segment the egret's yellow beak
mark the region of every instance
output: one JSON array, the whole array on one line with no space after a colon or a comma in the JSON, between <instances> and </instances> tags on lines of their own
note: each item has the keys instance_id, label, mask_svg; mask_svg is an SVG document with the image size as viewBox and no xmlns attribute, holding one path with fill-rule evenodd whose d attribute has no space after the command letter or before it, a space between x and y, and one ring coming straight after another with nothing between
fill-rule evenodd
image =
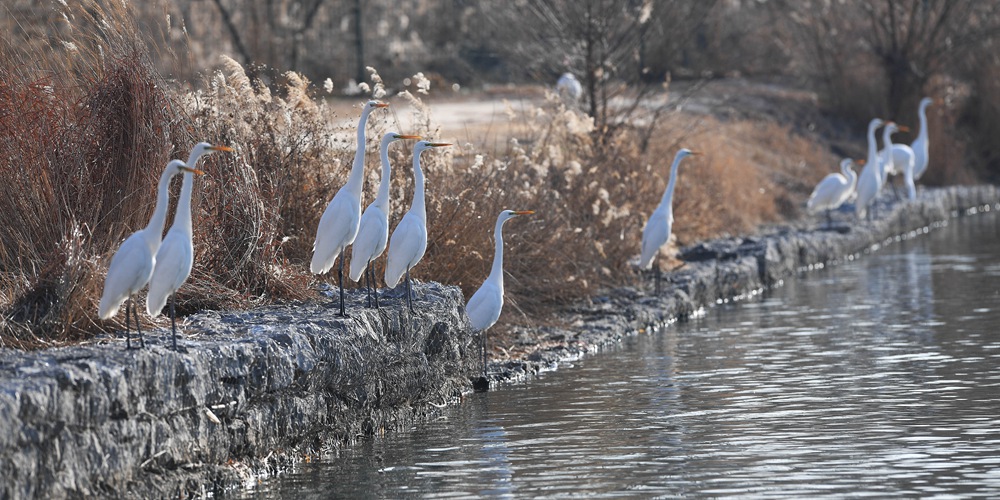
<instances>
[{"instance_id":1,"label":"egret's yellow beak","mask_svg":"<svg viewBox=\"0 0 1000 500\"><path fill-rule=\"evenodd\" d=\"M422 139L422 137L418 135L406 135L396 134L395 137L397 139L413 139L418 140Z\"/></svg>"},{"instance_id":2,"label":"egret's yellow beak","mask_svg":"<svg viewBox=\"0 0 1000 500\"><path fill-rule=\"evenodd\" d=\"M389 104L380 102L375 104L375 107L380 108L385 108L389 107Z\"/></svg>"},{"instance_id":3,"label":"egret's yellow beak","mask_svg":"<svg viewBox=\"0 0 1000 500\"><path fill-rule=\"evenodd\" d=\"M435 147L441 147L450 146L453 144L447 143L429 143L430 146Z\"/></svg>"},{"instance_id":4,"label":"egret's yellow beak","mask_svg":"<svg viewBox=\"0 0 1000 500\"><path fill-rule=\"evenodd\" d=\"M514 211L512 212L516 215L529 215L534 214L534 210L522 210L518 211Z\"/></svg>"},{"instance_id":5,"label":"egret's yellow beak","mask_svg":"<svg viewBox=\"0 0 1000 500\"><path fill-rule=\"evenodd\" d=\"M218 151L233 152L234 150L233 148L226 146L212 146L207 149L214 151Z\"/></svg>"},{"instance_id":6,"label":"egret's yellow beak","mask_svg":"<svg viewBox=\"0 0 1000 500\"><path fill-rule=\"evenodd\" d=\"M180 166L179 169L189 172L196 175L204 175L205 173L204 171L197 169L190 168L185 166Z\"/></svg>"}]
</instances>

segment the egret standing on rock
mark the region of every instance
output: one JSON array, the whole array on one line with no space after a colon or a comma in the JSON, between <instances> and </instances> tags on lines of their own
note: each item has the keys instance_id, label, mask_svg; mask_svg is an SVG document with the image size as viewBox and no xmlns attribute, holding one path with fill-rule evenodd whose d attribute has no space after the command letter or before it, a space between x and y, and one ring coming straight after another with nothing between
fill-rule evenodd
<instances>
[{"instance_id":1,"label":"egret standing on rock","mask_svg":"<svg viewBox=\"0 0 1000 500\"><path fill-rule=\"evenodd\" d=\"M190 274L193 263L193 245L191 207L194 174L203 175L201 170L190 169L184 172L181 194L178 200L173 223L163 240L155 258L155 266L149 284L149 291L147 297L147 313L154 317L159 315L169 297L173 348L177 349L176 320L174 294L186 280ZM233 151L231 147L215 146L208 143L199 143L192 151L187 162L187 167L193 167L203 154L218 151Z\"/></svg>"},{"instance_id":2,"label":"egret standing on rock","mask_svg":"<svg viewBox=\"0 0 1000 500\"><path fill-rule=\"evenodd\" d=\"M414 192L411 206L392 232L389 245L385 273L385 282L390 288L394 288L405 273L407 303L411 313L414 312L412 304L412 286L410 276L410 271L420 260L426 251L427 239L424 177L420 165L420 156L423 151L438 147L451 146L447 143L437 143L421 140L416 143L413 150Z\"/></svg>"},{"instance_id":3,"label":"egret standing on rock","mask_svg":"<svg viewBox=\"0 0 1000 500\"><path fill-rule=\"evenodd\" d=\"M338 273L338 283L340 290L340 317L346 317L345 306L345 294L343 284L343 270L344 264L342 254L348 245L352 244L356 237L359 229L361 216L361 198L364 180L365 146L365 130L369 115L375 109L388 107L388 105L374 100L367 102L362 111L357 130L357 148L352 168L347 182L335 195L321 216L315 239L310 269L313 274L323 274L331 269L338 256L341 256Z\"/></svg>"},{"instance_id":4,"label":"egret standing on rock","mask_svg":"<svg viewBox=\"0 0 1000 500\"><path fill-rule=\"evenodd\" d=\"M466 308L473 329L482 333L481 342L484 377L486 373L487 351L486 330L496 323L501 313L504 297L503 272L503 245L502 228L505 222L517 216L534 214L534 211L526 211L504 210L498 216L494 230L495 252L491 270L488 277L470 299Z\"/></svg>"},{"instance_id":5,"label":"egret standing on rock","mask_svg":"<svg viewBox=\"0 0 1000 500\"><path fill-rule=\"evenodd\" d=\"M372 306L372 291L374 290L374 307L378 309L378 299L375 276L375 272L372 262L380 256L387 246L388 234L388 215L390 208L390 190L391 168L388 155L388 147L394 141L406 139L421 139L418 135L401 135L393 131L384 135L380 143L381 177L377 194L375 199L365 210L361 217L359 229L353 244L350 266L350 278L357 283L364 272L367 283L369 307Z\"/></svg>"},{"instance_id":6,"label":"egret standing on rock","mask_svg":"<svg viewBox=\"0 0 1000 500\"><path fill-rule=\"evenodd\" d=\"M130 350L130 314L134 315L140 347L145 347L139 322L138 309L133 304L132 296L140 291L149 281L154 269L156 253L160 247L169 199L168 191L171 179L178 174L189 171L195 172L180 160L171 160L160 177L154 212L145 228L135 232L125 240L114 255L109 266L98 311L100 319L108 319L116 315L122 304L127 300L126 309L126 347Z\"/></svg>"},{"instance_id":7,"label":"egret standing on rock","mask_svg":"<svg viewBox=\"0 0 1000 500\"><path fill-rule=\"evenodd\" d=\"M841 173L832 173L823 178L813 191L807 203L808 210L814 212L822 210L826 211L827 224L832 227L831 211L840 207L854 192L857 176L852 168L853 160L845 157L840 163Z\"/></svg>"},{"instance_id":8,"label":"egret standing on rock","mask_svg":"<svg viewBox=\"0 0 1000 500\"><path fill-rule=\"evenodd\" d=\"M670 172L669 182L660 203L651 215L643 229L640 268L647 270L651 268L653 261L661 249L668 241L671 234L673 218L672 207L672 199L676 183L678 168L682 160L689 155L696 155L701 154L684 148L676 153ZM659 294L660 280L660 269L657 265L656 284L656 290Z\"/></svg>"},{"instance_id":9,"label":"egret standing on rock","mask_svg":"<svg viewBox=\"0 0 1000 500\"><path fill-rule=\"evenodd\" d=\"M877 144L875 137L875 131L884 123L880 118L873 118L869 124L867 135L868 145L868 156L864 167L857 180L856 190L855 211L859 219L866 216L868 206L876 197L881 187L881 164Z\"/></svg>"}]
</instances>

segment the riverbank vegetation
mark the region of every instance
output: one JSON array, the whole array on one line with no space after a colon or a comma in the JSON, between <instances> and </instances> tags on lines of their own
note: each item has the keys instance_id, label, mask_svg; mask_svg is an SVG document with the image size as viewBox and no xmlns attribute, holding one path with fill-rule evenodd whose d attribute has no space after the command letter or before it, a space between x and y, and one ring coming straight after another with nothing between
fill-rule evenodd
<instances>
[{"instance_id":1,"label":"riverbank vegetation","mask_svg":"<svg viewBox=\"0 0 1000 500\"><path fill-rule=\"evenodd\" d=\"M544 322L547 313L606 287L642 281L634 266L642 226L662 194L672 153L684 146L706 153L681 167L675 200L677 245L719 235L749 233L762 224L798 218L810 188L844 156L863 156L863 122L877 114L915 125L916 102L925 94L941 98L930 114L932 166L925 180L935 184L996 180L1000 166L994 142L1000 97L991 42L1000 20L979 2L909 2L928 11L900 11L902 31L875 32L867 45L845 39L897 4L877 1L870 13L837 5L809 10L795 1L786 6L799 16L783 17L770 7L735 7L724 3L638 2L636 10L601 14L619 23L595 34L549 15L560 11L577 20L593 2L530 2L521 27L537 34L545 25L558 34L558 61L539 56L540 37L518 54L496 24L510 15L506 2L487 2L445 15L443 2L409 1L408 17L365 18L360 10L333 24L348 2L250 2L215 0L215 10L202 3L54 2L44 10L19 1L9 8L0 47L0 211L5 217L0 229L0 346L30 348L73 342L122 328L121 319L97 321L96 310L108 262L124 237L147 224L161 167L202 140L233 146L237 154L210 156L195 190L195 267L178 296L179 314L316 298L320 281L307 271L315 229L326 203L345 182L354 152L355 104L373 96L388 101L395 111L371 117L365 203L377 189L377 138L400 125L398 113L411 112L409 133L456 141L456 146L422 157L427 177L429 248L414 277L461 286L467 297L487 275L492 255L492 223L500 209L535 209L535 214L507 225L507 309L498 326ZM504 92L524 92L492 140L472 136L448 137L434 114L435 103L460 96L469 102L495 91L497 82L516 84ZM407 208L413 186L408 145L393 146L392 226ZM572 102L543 88L565 69L584 74L585 100ZM348 51L352 18L374 32L368 45ZM899 49L888 41L930 29L936 38ZM683 9L684 29L664 30L669 7ZM962 37L941 38L936 30L954 34L960 18L975 21ZM915 76L888 63L901 58L922 70ZM751 34L734 15L768 28ZM360 93L344 98L345 86ZM605 47L594 54L580 48Z\"/></svg>"}]
</instances>

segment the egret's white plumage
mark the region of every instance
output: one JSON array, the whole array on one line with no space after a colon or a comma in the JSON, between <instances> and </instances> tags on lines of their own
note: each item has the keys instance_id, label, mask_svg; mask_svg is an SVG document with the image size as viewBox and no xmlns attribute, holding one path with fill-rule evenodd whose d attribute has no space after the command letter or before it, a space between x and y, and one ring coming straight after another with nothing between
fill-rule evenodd
<instances>
[{"instance_id":1,"label":"egret's white plumage","mask_svg":"<svg viewBox=\"0 0 1000 500\"><path fill-rule=\"evenodd\" d=\"M654 259L659 252L662 246L666 244L671 234L673 218L672 207L672 198L676 183L678 167L683 159L689 155L695 155L700 154L684 148L676 153L671 167L669 181L660 203L651 215L643 230L642 241L642 249L640 263L641 269L649 269Z\"/></svg>"},{"instance_id":2,"label":"egret's white plumage","mask_svg":"<svg viewBox=\"0 0 1000 500\"><path fill-rule=\"evenodd\" d=\"M502 309L504 293L503 274L503 245L502 228L505 222L515 217L535 213L531 211L525 211L503 210L498 216L494 230L495 252L490 274L477 291L471 296L466 308L472 326L475 330L480 331L487 329L497 322Z\"/></svg>"},{"instance_id":3,"label":"egret's white plumage","mask_svg":"<svg viewBox=\"0 0 1000 500\"><path fill-rule=\"evenodd\" d=\"M153 272L156 253L160 247L169 199L168 193L170 182L173 176L189 170L182 160L173 160L168 163L159 180L155 209L146 227L130 235L122 244L112 258L108 270L99 307L98 315L100 319L108 319L115 316L123 303L141 290L148 283ZM127 329L130 320L128 316L130 307L126 307L126 321ZM137 331L139 328L137 311L135 315ZM125 339L130 342L128 328ZM142 342L141 330L139 330L140 341Z\"/></svg>"},{"instance_id":4,"label":"egret's white plumage","mask_svg":"<svg viewBox=\"0 0 1000 500\"><path fill-rule=\"evenodd\" d=\"M487 345L486 330L495 324L501 313L504 300L503 265L503 245L502 228L505 222L515 217L535 213L531 211L525 211L503 210L498 216L494 230L495 250L494 257L490 273L487 278L471 297L467 303L466 310L472 326L474 330L482 332L481 341L481 352L484 377L487 364Z\"/></svg>"},{"instance_id":5,"label":"egret's white plumage","mask_svg":"<svg viewBox=\"0 0 1000 500\"><path fill-rule=\"evenodd\" d=\"M867 135L868 145L868 156L864 167L858 177L856 188L855 212L859 218L866 216L868 206L877 195L881 187L882 174L878 148L874 133L883 123L882 119L874 118L869 124Z\"/></svg>"},{"instance_id":6,"label":"egret's white plumage","mask_svg":"<svg viewBox=\"0 0 1000 500\"><path fill-rule=\"evenodd\" d=\"M916 196L914 172L916 157L915 151L909 145L893 143L892 150L893 162L897 171L902 171L907 189L908 199L915 200Z\"/></svg>"},{"instance_id":7,"label":"egret's white plumage","mask_svg":"<svg viewBox=\"0 0 1000 500\"><path fill-rule=\"evenodd\" d=\"M817 185L807 202L807 207L811 212L826 211L829 215L829 211L836 209L849 199L854 190L857 176L852 168L853 160L845 157L840 164L841 173L831 173L824 177Z\"/></svg>"},{"instance_id":8,"label":"egret's white plumage","mask_svg":"<svg viewBox=\"0 0 1000 500\"><path fill-rule=\"evenodd\" d=\"M154 317L158 316L169 298L176 292L189 276L193 265L193 248L191 206L194 174L202 175L203 171L193 169L185 171L180 196L178 200L173 222L156 254L154 270L149 282L149 291L147 297L147 313ZM203 154L218 151L233 151L230 147L216 146L203 142L194 147L185 165L192 168ZM175 312L171 306L171 318L174 348L176 348Z\"/></svg>"},{"instance_id":9,"label":"egret's white plumage","mask_svg":"<svg viewBox=\"0 0 1000 500\"><path fill-rule=\"evenodd\" d=\"M310 267L311 272L315 274L323 274L331 269L339 256L341 257L338 269L338 281L340 300L339 316L346 316L345 307L345 294L343 282L344 266L342 253L355 241L360 225L366 142L365 133L368 117L373 110L386 107L389 105L372 100L367 102L362 111L357 130L357 147L351 171L347 182L335 195L322 214L317 230Z\"/></svg>"},{"instance_id":10,"label":"egret's white plumage","mask_svg":"<svg viewBox=\"0 0 1000 500\"><path fill-rule=\"evenodd\" d=\"M903 170L900 165L896 165L893 150L893 143L891 137L895 132L908 130L907 128L890 121L884 124L883 135L883 148L879 153L879 158L882 163L881 167L881 184L884 186L888 181L890 175L899 175Z\"/></svg>"},{"instance_id":11,"label":"egret's white plumage","mask_svg":"<svg viewBox=\"0 0 1000 500\"><path fill-rule=\"evenodd\" d=\"M404 215L391 234L388 250L385 272L385 283L391 288L395 287L404 274L407 276L407 299L410 303L410 291L409 270L417 264L424 254L427 244L426 212L424 178L420 165L420 156L423 151L437 147L451 146L446 143L437 143L421 140L416 143L413 150L414 192L412 203L410 208Z\"/></svg>"},{"instance_id":12,"label":"egret's white plumage","mask_svg":"<svg viewBox=\"0 0 1000 500\"><path fill-rule=\"evenodd\" d=\"M369 101L364 107L359 121L357 133L357 148L348 181L335 195L322 214L316 234L310 268L313 274L324 274L332 268L338 256L354 241L360 225L361 211L361 198L364 180L365 142L365 130L369 115L373 110L389 106L376 101Z\"/></svg>"},{"instance_id":13,"label":"egret's white plumage","mask_svg":"<svg viewBox=\"0 0 1000 500\"><path fill-rule=\"evenodd\" d=\"M925 97L920 102L918 109L919 124L920 128L916 139L911 143L909 152L899 146L903 145L894 144L893 153L895 162L901 162L906 161L905 155L912 152L913 169L912 176L914 180L919 179L926 171L929 158L929 142L927 122L926 108L934 102L931 98Z\"/></svg>"},{"instance_id":14,"label":"egret's white plumage","mask_svg":"<svg viewBox=\"0 0 1000 500\"><path fill-rule=\"evenodd\" d=\"M380 256L386 248L388 239L388 214L390 210L390 190L391 168L388 155L388 147L394 141L406 139L421 139L418 135L401 135L393 131L384 135L380 143L381 177L379 187L375 199L365 210L361 217L358 232L353 244L350 265L350 277L353 281L357 282L369 264Z\"/></svg>"}]
</instances>

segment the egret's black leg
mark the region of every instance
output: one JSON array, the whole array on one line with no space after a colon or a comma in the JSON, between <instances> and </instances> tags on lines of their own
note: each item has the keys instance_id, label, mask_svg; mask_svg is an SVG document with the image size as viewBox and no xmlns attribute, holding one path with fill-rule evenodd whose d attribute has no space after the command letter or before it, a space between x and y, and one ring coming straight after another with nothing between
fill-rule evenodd
<instances>
[{"instance_id":1,"label":"egret's black leg","mask_svg":"<svg viewBox=\"0 0 1000 500\"><path fill-rule=\"evenodd\" d=\"M370 281L372 288L372 292L374 305L375 309L380 309L379 303L377 281L376 269L372 262L370 269Z\"/></svg>"},{"instance_id":2,"label":"egret's black leg","mask_svg":"<svg viewBox=\"0 0 1000 500\"><path fill-rule=\"evenodd\" d=\"M487 356L487 346L488 348L487 339L487 333L485 329L482 332L481 346L482 356L482 361L483 377L485 378L487 375L487 365L488 361Z\"/></svg>"},{"instance_id":3,"label":"egret's black leg","mask_svg":"<svg viewBox=\"0 0 1000 500\"><path fill-rule=\"evenodd\" d=\"M129 350L131 349L130 340L130 326L131 316L130 312L132 304L132 299L131 295L129 295L126 302L126 349Z\"/></svg>"},{"instance_id":4,"label":"egret's black leg","mask_svg":"<svg viewBox=\"0 0 1000 500\"><path fill-rule=\"evenodd\" d=\"M658 261L655 266L655 294L660 296L661 290L661 282L662 272L660 268Z\"/></svg>"},{"instance_id":5,"label":"egret's black leg","mask_svg":"<svg viewBox=\"0 0 1000 500\"><path fill-rule=\"evenodd\" d=\"M832 219L831 214L832 210L828 209L826 212L827 224L828 228L832 228Z\"/></svg>"},{"instance_id":6,"label":"egret's black leg","mask_svg":"<svg viewBox=\"0 0 1000 500\"><path fill-rule=\"evenodd\" d=\"M406 288L407 304L412 315L416 313L415 312L412 303L412 288L409 270L407 268L406 273Z\"/></svg>"},{"instance_id":7,"label":"egret's black leg","mask_svg":"<svg viewBox=\"0 0 1000 500\"><path fill-rule=\"evenodd\" d=\"M170 310L172 333L172 344L175 351L177 350L177 340L176 325L175 302L175 294L171 294L170 301Z\"/></svg>"},{"instance_id":8,"label":"egret's black leg","mask_svg":"<svg viewBox=\"0 0 1000 500\"><path fill-rule=\"evenodd\" d=\"M342 252L339 258L340 260L338 270L338 276L340 292L340 311L338 316L343 317L348 317L345 311L345 294L343 286L343 274L344 256Z\"/></svg>"},{"instance_id":9,"label":"egret's black leg","mask_svg":"<svg viewBox=\"0 0 1000 500\"><path fill-rule=\"evenodd\" d=\"M141 330L138 313L138 308L134 303L132 306L132 311L134 315L135 323L138 336L139 340L139 348L142 349L145 347L144 343L144 339Z\"/></svg>"},{"instance_id":10,"label":"egret's black leg","mask_svg":"<svg viewBox=\"0 0 1000 500\"><path fill-rule=\"evenodd\" d=\"M369 260L363 272L363 276L365 284L366 294L366 307L371 308L373 307L372 302L371 285L372 285L369 271L371 267L371 261Z\"/></svg>"}]
</instances>

